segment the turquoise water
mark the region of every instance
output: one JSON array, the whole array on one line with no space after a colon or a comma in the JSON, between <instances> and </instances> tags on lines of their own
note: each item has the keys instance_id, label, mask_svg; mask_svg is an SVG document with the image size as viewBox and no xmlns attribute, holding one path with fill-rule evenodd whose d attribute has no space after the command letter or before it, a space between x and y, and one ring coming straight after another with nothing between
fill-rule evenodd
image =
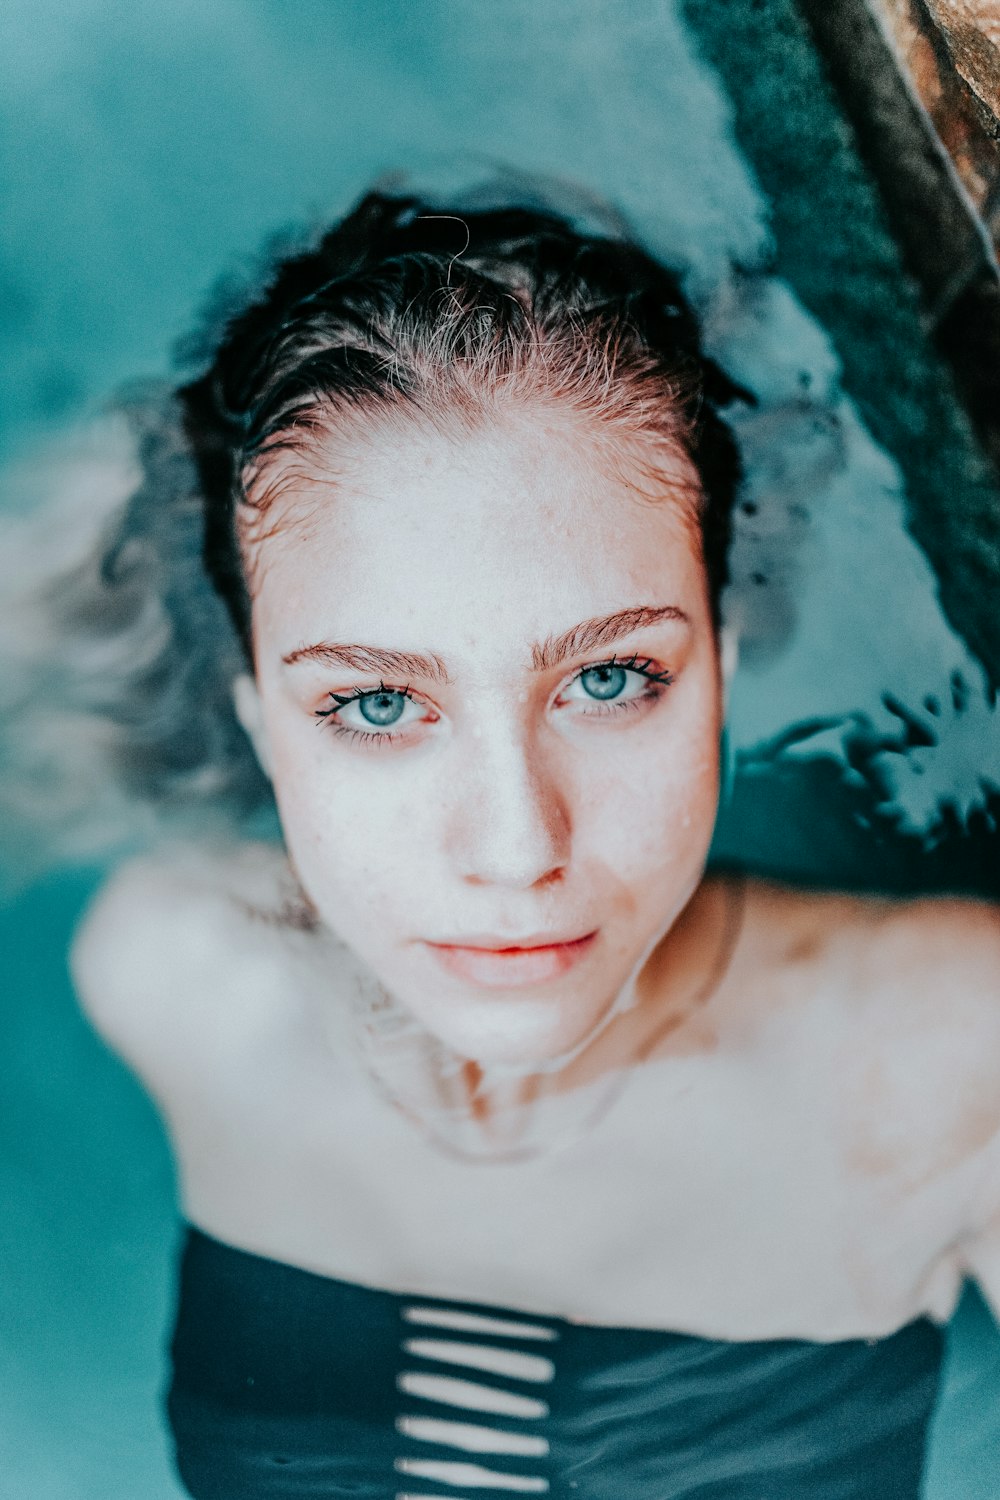
<instances>
[{"instance_id":1,"label":"turquoise water","mask_svg":"<svg viewBox=\"0 0 1000 1500\"><path fill-rule=\"evenodd\" d=\"M0 451L13 458L97 405L119 382L162 371L196 304L221 271L246 263L265 232L338 212L374 174L403 166L447 178L441 154L465 153L572 178L615 199L655 242L686 268L692 289L707 297L727 279L729 262L758 263L767 252L769 208L732 134L729 104L668 0L493 1L227 0L110 6L102 0L8 0L0 27L0 175L5 205L0 270ZM9 902L0 917L5 994L1 1073L0 1494L31 1500L159 1500L176 1495L158 1410L175 1238L172 1169L156 1115L134 1082L92 1035L74 1007L63 960L72 923L98 872L62 873ZM729 346L778 407L783 383L807 368L840 414L844 445L829 473L831 523L808 540L823 565L801 575L800 648L739 678L734 708L741 744L756 744L796 716L862 707L876 717L882 689L900 682L916 693L929 661L937 674L972 668L936 608L933 583L901 524L899 475L837 388L837 361L822 330L776 282L758 324L729 329ZM980 1300L970 1291L957 1318L927 1493L935 1500L992 1500L1000 1490L1000 1340ZM858 880L871 873L872 849L824 781L814 784L812 807L762 792L728 831L729 847L813 879ZM830 576L847 595L851 634L839 633L841 663L816 667L833 606L820 585ZM920 886L924 877L912 845L880 851L886 884ZM877 650L863 650L874 608L884 616L891 574L906 601L894 636L886 623ZM859 507L874 518L864 545L887 574L876 589L851 552ZM914 809L914 791L900 778L899 802ZM926 878L947 884L959 862Z\"/></svg>"}]
</instances>

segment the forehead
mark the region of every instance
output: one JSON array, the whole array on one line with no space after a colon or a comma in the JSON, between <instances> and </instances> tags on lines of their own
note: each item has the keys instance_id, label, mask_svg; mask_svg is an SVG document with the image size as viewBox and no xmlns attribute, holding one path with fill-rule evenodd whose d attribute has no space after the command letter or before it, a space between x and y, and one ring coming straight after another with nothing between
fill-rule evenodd
<instances>
[{"instance_id":1,"label":"forehead","mask_svg":"<svg viewBox=\"0 0 1000 1500\"><path fill-rule=\"evenodd\" d=\"M279 476L280 506L271 535L258 544L255 628L287 647L334 632L386 644L503 650L507 640L522 640L581 617L653 600L675 602L696 614L706 592L697 529L691 517L698 479L684 453L657 453L656 470L557 412L510 418L463 432L432 431L409 420L348 441L332 439L311 459L308 477Z\"/></svg>"}]
</instances>

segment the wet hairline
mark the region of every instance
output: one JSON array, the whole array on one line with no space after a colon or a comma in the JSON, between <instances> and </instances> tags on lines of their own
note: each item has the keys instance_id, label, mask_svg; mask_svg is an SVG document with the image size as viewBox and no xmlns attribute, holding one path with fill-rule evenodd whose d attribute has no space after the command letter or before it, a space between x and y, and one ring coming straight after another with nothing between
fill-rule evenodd
<instances>
[{"instance_id":1,"label":"wet hairline","mask_svg":"<svg viewBox=\"0 0 1000 1500\"><path fill-rule=\"evenodd\" d=\"M628 499L642 505L673 507L685 536L703 560L701 515L706 495L681 431L655 431L617 416L589 415L550 393L532 399L516 398L476 411L439 408L430 413L404 400L374 403L366 409L332 410L321 396L246 471L234 518L249 598L253 600L262 583L266 543L284 533L307 535L310 521L320 508L336 502L337 486L354 482L381 442L400 450L402 439L411 435L461 444L491 433L516 439L519 429L554 442L590 442L595 458L610 482L623 488Z\"/></svg>"}]
</instances>

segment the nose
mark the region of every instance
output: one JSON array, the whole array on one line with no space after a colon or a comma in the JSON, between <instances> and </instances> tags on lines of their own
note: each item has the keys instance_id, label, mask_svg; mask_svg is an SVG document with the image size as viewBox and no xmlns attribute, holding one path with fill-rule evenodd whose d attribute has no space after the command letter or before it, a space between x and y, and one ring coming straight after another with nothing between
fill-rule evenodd
<instances>
[{"instance_id":1,"label":"nose","mask_svg":"<svg viewBox=\"0 0 1000 1500\"><path fill-rule=\"evenodd\" d=\"M484 732L472 739L463 750L464 774L456 774L451 781L448 853L461 878L469 884L525 889L557 883L568 863L571 831L568 799L556 767L546 764L540 747L525 734L520 735L508 728L490 736Z\"/></svg>"}]
</instances>

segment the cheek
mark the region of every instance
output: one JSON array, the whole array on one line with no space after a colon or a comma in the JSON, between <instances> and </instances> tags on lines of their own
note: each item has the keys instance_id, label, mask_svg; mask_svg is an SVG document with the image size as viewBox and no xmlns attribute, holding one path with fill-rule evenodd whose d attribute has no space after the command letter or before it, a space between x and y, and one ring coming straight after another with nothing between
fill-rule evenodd
<instances>
[{"instance_id":1,"label":"cheek","mask_svg":"<svg viewBox=\"0 0 1000 1500\"><path fill-rule=\"evenodd\" d=\"M380 908L384 913L399 904L400 893L419 885L413 870L414 853L412 837L408 837L407 799L397 778L380 776L377 797L360 786L345 758L324 742L325 729L315 732L315 744L296 736L275 742L273 753L273 780L286 846L299 878L323 919L349 937L348 928L366 924Z\"/></svg>"},{"instance_id":2,"label":"cheek","mask_svg":"<svg viewBox=\"0 0 1000 1500\"><path fill-rule=\"evenodd\" d=\"M702 865L714 832L719 793L719 741L713 714L678 716L680 724L652 737L647 745L619 765L609 764L600 785L588 800L592 809L586 844L630 883L676 870L679 879L684 880L690 867Z\"/></svg>"}]
</instances>

